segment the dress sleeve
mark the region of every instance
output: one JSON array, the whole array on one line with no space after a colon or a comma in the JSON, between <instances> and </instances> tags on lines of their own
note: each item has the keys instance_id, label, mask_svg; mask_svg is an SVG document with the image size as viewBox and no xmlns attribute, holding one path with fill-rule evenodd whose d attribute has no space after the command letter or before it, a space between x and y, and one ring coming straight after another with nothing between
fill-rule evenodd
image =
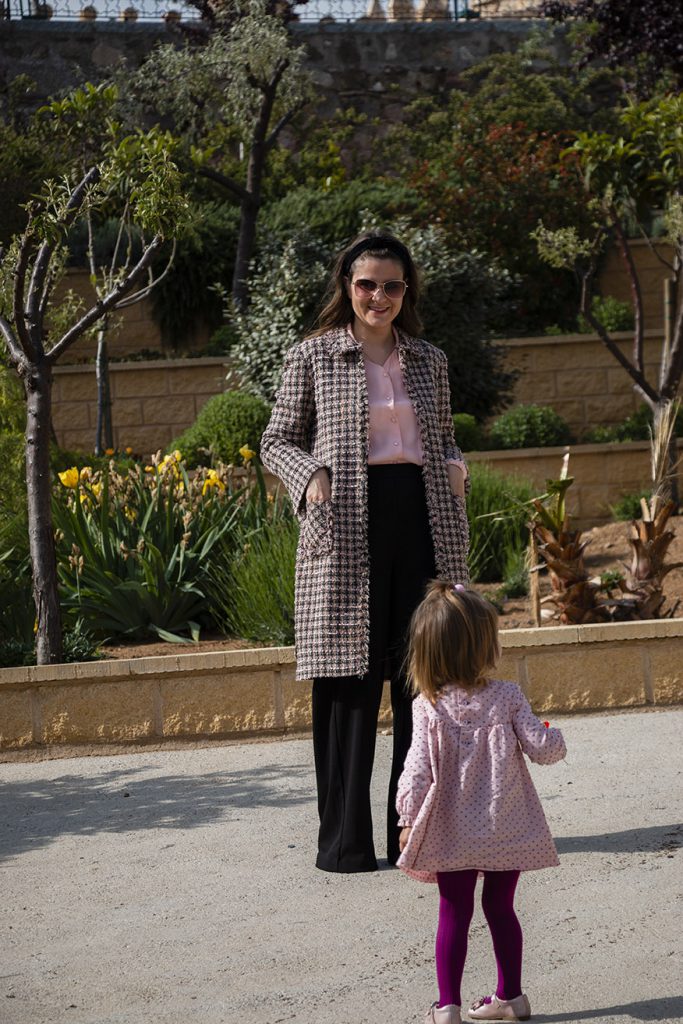
<instances>
[{"instance_id":1,"label":"dress sleeve","mask_svg":"<svg viewBox=\"0 0 683 1024\"><path fill-rule=\"evenodd\" d=\"M282 379L268 425L261 438L260 452L264 466L282 480L290 495L295 511L300 512L305 498L305 491L312 474L324 466L310 452L312 431L315 420L315 400L311 369L301 347L297 345L290 349L285 358Z\"/></svg>"},{"instance_id":2,"label":"dress sleeve","mask_svg":"<svg viewBox=\"0 0 683 1024\"><path fill-rule=\"evenodd\" d=\"M527 700L521 690L517 686L516 704L513 714L512 721L513 727L521 748L532 762L540 764L553 764L566 756L566 746L561 731L557 728L546 728L542 722L535 716Z\"/></svg>"},{"instance_id":3,"label":"dress sleeve","mask_svg":"<svg viewBox=\"0 0 683 1024\"><path fill-rule=\"evenodd\" d=\"M424 700L418 698L413 703L412 713L413 717L413 729L411 745L405 761L404 768L398 783L396 804L399 815L399 827L412 826L433 782L428 734L429 730L429 720L428 713Z\"/></svg>"},{"instance_id":4,"label":"dress sleeve","mask_svg":"<svg viewBox=\"0 0 683 1024\"><path fill-rule=\"evenodd\" d=\"M440 427L443 440L445 462L459 465L464 472L466 494L469 490L470 481L466 463L462 453L456 442L454 434L450 400L450 389L448 379L448 362L445 353L440 352L440 359L438 368L437 387L437 405Z\"/></svg>"}]
</instances>

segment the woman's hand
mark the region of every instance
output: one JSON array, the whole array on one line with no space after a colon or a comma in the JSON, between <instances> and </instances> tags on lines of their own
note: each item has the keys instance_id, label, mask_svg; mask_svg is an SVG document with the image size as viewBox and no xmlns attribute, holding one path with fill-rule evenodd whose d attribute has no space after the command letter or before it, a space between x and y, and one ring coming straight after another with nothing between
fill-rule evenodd
<instances>
[{"instance_id":1,"label":"woman's hand","mask_svg":"<svg viewBox=\"0 0 683 1024\"><path fill-rule=\"evenodd\" d=\"M410 834L412 830L412 826L406 826L401 830L399 837L399 848L402 853L407 844Z\"/></svg>"},{"instance_id":2,"label":"woman's hand","mask_svg":"<svg viewBox=\"0 0 683 1024\"><path fill-rule=\"evenodd\" d=\"M461 466L449 463L447 466L450 486L452 495L465 498L465 476Z\"/></svg>"},{"instance_id":3,"label":"woman's hand","mask_svg":"<svg viewBox=\"0 0 683 1024\"><path fill-rule=\"evenodd\" d=\"M308 483L305 494L307 503L317 503L329 500L331 495L331 489L330 480L328 472L325 468L321 468L313 473Z\"/></svg>"}]
</instances>

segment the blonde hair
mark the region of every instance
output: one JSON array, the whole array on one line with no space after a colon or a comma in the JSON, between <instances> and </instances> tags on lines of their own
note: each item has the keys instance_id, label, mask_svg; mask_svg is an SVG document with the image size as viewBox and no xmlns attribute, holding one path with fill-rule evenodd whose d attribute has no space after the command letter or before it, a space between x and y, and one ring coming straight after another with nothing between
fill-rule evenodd
<instances>
[{"instance_id":1,"label":"blonde hair","mask_svg":"<svg viewBox=\"0 0 683 1024\"><path fill-rule=\"evenodd\" d=\"M455 590L451 584L440 580L429 582L425 598L414 612L411 622L408 661L408 676L414 693L424 695L431 703L435 702L441 689L451 683L470 690L488 683L487 671L493 669L500 656L497 619L497 613L492 605L474 591L463 588Z\"/></svg>"}]
</instances>

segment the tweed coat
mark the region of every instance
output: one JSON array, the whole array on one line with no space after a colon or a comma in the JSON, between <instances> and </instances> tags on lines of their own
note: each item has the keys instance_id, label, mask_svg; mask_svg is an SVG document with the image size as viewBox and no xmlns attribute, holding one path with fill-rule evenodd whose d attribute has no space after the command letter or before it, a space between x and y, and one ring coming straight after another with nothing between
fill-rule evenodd
<instances>
[{"instance_id":1,"label":"tweed coat","mask_svg":"<svg viewBox=\"0 0 683 1024\"><path fill-rule=\"evenodd\" d=\"M471 692L453 685L442 690L434 706L422 695L413 702L413 738L397 788L398 824L411 826L411 833L396 866L412 877L425 882L437 882L437 872L476 869L484 871L532 870L559 865L556 850L523 754L538 764L553 764L565 756L566 748L562 734L558 728L548 728L536 717L518 684L495 680Z\"/></svg>"},{"instance_id":2,"label":"tweed coat","mask_svg":"<svg viewBox=\"0 0 683 1024\"><path fill-rule=\"evenodd\" d=\"M300 522L295 584L295 627L298 680L324 676L365 675L369 665L369 574L367 484L369 416L366 374L361 346L345 328L337 328L294 345L286 354L281 384L269 423L261 439L262 463L284 482ZM446 356L440 349L399 330L397 350L404 382L416 415L423 451L423 478L438 576L455 582L467 583L468 529L464 499L452 496L445 459L463 458L453 436ZM313 473L324 466L330 474L331 500L306 504L305 490Z\"/></svg>"}]
</instances>

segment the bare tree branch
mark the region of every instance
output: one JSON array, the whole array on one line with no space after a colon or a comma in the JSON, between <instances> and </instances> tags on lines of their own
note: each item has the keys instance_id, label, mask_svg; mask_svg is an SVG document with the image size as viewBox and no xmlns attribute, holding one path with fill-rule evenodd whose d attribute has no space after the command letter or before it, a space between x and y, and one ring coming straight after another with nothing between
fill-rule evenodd
<instances>
[{"instance_id":1,"label":"bare tree branch","mask_svg":"<svg viewBox=\"0 0 683 1024\"><path fill-rule=\"evenodd\" d=\"M52 365L58 360L65 350L71 346L77 338L107 312L116 307L118 301L126 295L143 275L154 258L164 239L162 235L156 235L152 240L135 267L123 278L117 283L107 295L100 299L82 316L80 320L67 331L60 340L46 355L46 361Z\"/></svg>"},{"instance_id":2,"label":"bare tree branch","mask_svg":"<svg viewBox=\"0 0 683 1024\"><path fill-rule=\"evenodd\" d=\"M147 297L151 292L168 274L172 267L176 252L178 242L174 239L172 243L172 250L166 266L161 274L155 278L144 288L126 297L116 305L115 309L120 309L125 308L138 302ZM150 277L152 272L150 267L149 273Z\"/></svg>"},{"instance_id":3,"label":"bare tree branch","mask_svg":"<svg viewBox=\"0 0 683 1024\"><path fill-rule=\"evenodd\" d=\"M673 399L676 395L681 375L683 371L683 301L680 302L672 337L667 371L661 391L664 398Z\"/></svg>"},{"instance_id":4,"label":"bare tree branch","mask_svg":"<svg viewBox=\"0 0 683 1024\"><path fill-rule=\"evenodd\" d=\"M247 190L232 179L211 167L204 166L199 168L200 175L214 181L233 193L236 197L242 201L249 201L250 195Z\"/></svg>"},{"instance_id":5,"label":"bare tree branch","mask_svg":"<svg viewBox=\"0 0 683 1024\"><path fill-rule=\"evenodd\" d=\"M632 378L636 386L647 400L655 404L659 403L659 395L646 379L643 373L625 356L604 327L595 317L590 308L590 302L592 290L592 272L583 275L581 301L581 313L593 328L607 348Z\"/></svg>"},{"instance_id":6,"label":"bare tree branch","mask_svg":"<svg viewBox=\"0 0 683 1024\"><path fill-rule=\"evenodd\" d=\"M17 339L27 358L33 361L37 354L34 350L33 342L26 327L24 301L25 285L32 237L28 228L22 237L17 261L13 273L14 278L13 299L13 309Z\"/></svg>"},{"instance_id":7,"label":"bare tree branch","mask_svg":"<svg viewBox=\"0 0 683 1024\"><path fill-rule=\"evenodd\" d=\"M271 132L265 142L265 146L267 153L274 146L280 133L283 129L301 109L305 106L305 102L301 101L282 116Z\"/></svg>"},{"instance_id":8,"label":"bare tree branch","mask_svg":"<svg viewBox=\"0 0 683 1024\"><path fill-rule=\"evenodd\" d=\"M654 241L646 232L642 225L638 222L638 229L643 240L645 240L649 249L658 261L664 266L671 271L674 272L675 268L673 263L669 262L665 257L661 255L657 246Z\"/></svg>"},{"instance_id":9,"label":"bare tree branch","mask_svg":"<svg viewBox=\"0 0 683 1024\"><path fill-rule=\"evenodd\" d=\"M3 338L9 352L11 362L18 368L26 361L27 355L15 338L14 333L10 324L4 317L0 316L0 334Z\"/></svg>"},{"instance_id":10,"label":"bare tree branch","mask_svg":"<svg viewBox=\"0 0 683 1024\"><path fill-rule=\"evenodd\" d=\"M641 286L630 249L616 210L613 206L611 212L613 224L622 258L626 265L635 317L634 330L633 362L640 373L644 374L643 347L644 332L643 327L643 304Z\"/></svg>"}]
</instances>

